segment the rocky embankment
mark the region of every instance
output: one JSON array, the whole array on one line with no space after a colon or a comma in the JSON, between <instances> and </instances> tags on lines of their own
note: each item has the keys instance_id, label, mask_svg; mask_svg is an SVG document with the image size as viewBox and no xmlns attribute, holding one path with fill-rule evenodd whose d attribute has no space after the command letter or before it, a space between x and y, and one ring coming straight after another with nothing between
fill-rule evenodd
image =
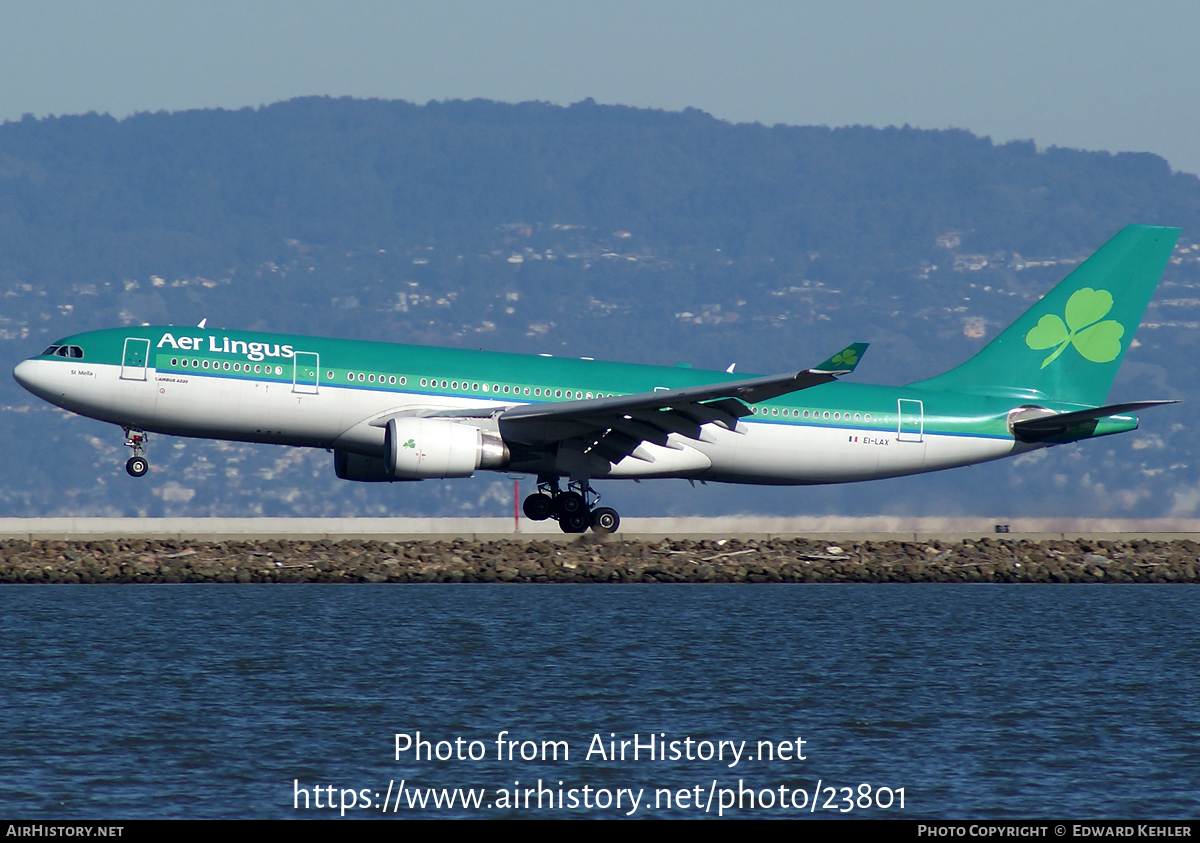
<instances>
[{"instance_id":1,"label":"rocky embankment","mask_svg":"<svg viewBox=\"0 0 1200 843\"><path fill-rule=\"evenodd\" d=\"M478 542L464 540L395 542L367 540L315 541L264 540L207 542L182 540L0 541L0 582L7 583L427 583L431 582L576 583L675 582L740 583L805 582L1052 582L1200 583L1200 544L1192 541L1044 541L1004 540L843 542L839 544L801 539L639 542L587 536L571 542L526 540Z\"/></svg>"}]
</instances>

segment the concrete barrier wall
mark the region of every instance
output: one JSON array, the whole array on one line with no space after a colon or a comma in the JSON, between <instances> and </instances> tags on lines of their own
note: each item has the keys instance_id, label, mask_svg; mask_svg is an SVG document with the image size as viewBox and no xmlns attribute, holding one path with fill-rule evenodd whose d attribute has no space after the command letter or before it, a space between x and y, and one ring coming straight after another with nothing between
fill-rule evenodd
<instances>
[{"instance_id":1,"label":"concrete barrier wall","mask_svg":"<svg viewBox=\"0 0 1200 843\"><path fill-rule=\"evenodd\" d=\"M956 540L984 537L1034 540L1068 538L1177 538L1200 537L1200 519L1023 519L863 517L790 517L733 516L713 518L627 518L615 538L643 540L665 538L765 538L808 537L835 540ZM184 538L202 540L288 538L312 540L362 538L400 540L465 538L473 541L503 539L573 540L578 537L563 534L554 521L532 522L522 519L516 532L512 518L129 518L53 517L49 518L0 518L0 538L46 539L149 538ZM1008 525L1009 533L995 533L997 523Z\"/></svg>"}]
</instances>

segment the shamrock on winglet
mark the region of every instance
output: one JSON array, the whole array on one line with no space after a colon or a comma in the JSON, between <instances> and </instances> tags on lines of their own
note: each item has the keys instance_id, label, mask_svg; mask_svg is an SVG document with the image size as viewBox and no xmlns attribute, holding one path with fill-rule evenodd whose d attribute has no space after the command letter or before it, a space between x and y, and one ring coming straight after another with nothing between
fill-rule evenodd
<instances>
[{"instance_id":1,"label":"shamrock on winglet","mask_svg":"<svg viewBox=\"0 0 1200 843\"><path fill-rule=\"evenodd\" d=\"M811 371L820 372L851 372L860 361L869 343L859 342L850 345L812 369Z\"/></svg>"}]
</instances>

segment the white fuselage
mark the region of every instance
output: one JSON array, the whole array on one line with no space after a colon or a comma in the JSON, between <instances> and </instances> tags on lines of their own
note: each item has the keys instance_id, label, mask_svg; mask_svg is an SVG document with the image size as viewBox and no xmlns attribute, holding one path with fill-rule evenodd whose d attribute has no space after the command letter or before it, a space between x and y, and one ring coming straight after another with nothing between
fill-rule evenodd
<instances>
[{"instance_id":1,"label":"white fuselage","mask_svg":"<svg viewBox=\"0 0 1200 843\"><path fill-rule=\"evenodd\" d=\"M145 380L124 378L121 366L32 359L20 364L16 374L21 382L44 399L79 414L129 427L171 435L338 449L373 457L384 455L385 428L378 420L401 413L487 407L501 408L522 402L478 398L422 395L321 384L318 389L277 382L204 376L200 373L159 375L153 367L144 368ZM997 459L1034 447L996 436L942 435L921 430L916 435L845 428L779 422L751 417L742 418L734 432L709 423L699 441L672 434L667 448L643 442L653 462L627 456L601 477L683 477L736 483L811 484L859 481L937 470Z\"/></svg>"}]
</instances>

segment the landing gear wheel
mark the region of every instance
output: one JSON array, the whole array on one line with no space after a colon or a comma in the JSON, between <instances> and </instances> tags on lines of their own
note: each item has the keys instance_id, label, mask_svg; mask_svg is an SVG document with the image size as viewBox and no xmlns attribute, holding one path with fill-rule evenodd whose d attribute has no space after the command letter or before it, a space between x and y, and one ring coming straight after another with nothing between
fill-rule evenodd
<instances>
[{"instance_id":1,"label":"landing gear wheel","mask_svg":"<svg viewBox=\"0 0 1200 843\"><path fill-rule=\"evenodd\" d=\"M140 477L146 474L148 470L148 462L144 456L145 446L149 436L138 428L124 427L125 445L133 450L133 456L126 462L126 472L133 477Z\"/></svg>"},{"instance_id":2,"label":"landing gear wheel","mask_svg":"<svg viewBox=\"0 0 1200 843\"><path fill-rule=\"evenodd\" d=\"M572 516L581 513L586 516L588 512L588 508L583 496L573 491L568 491L560 494L553 500L559 519L564 522ZM587 529L590 524L590 519L583 528Z\"/></svg>"},{"instance_id":3,"label":"landing gear wheel","mask_svg":"<svg viewBox=\"0 0 1200 843\"><path fill-rule=\"evenodd\" d=\"M523 511L527 519L534 521L542 521L548 519L554 511L554 501L550 496L542 493L536 493L528 496L523 502Z\"/></svg>"},{"instance_id":4,"label":"landing gear wheel","mask_svg":"<svg viewBox=\"0 0 1200 843\"><path fill-rule=\"evenodd\" d=\"M538 476L538 493L530 496L524 503L525 515L532 520L555 519L564 533L584 533L590 528L602 535L617 531L621 519L616 511L607 507L596 508L601 496L592 489L587 480L571 480L567 491L560 490L558 476Z\"/></svg>"},{"instance_id":5,"label":"landing gear wheel","mask_svg":"<svg viewBox=\"0 0 1200 843\"><path fill-rule=\"evenodd\" d=\"M592 514L591 525L593 531L597 533L608 534L614 533L619 528L620 522L619 514L613 509L608 507L601 507L594 510Z\"/></svg>"},{"instance_id":6,"label":"landing gear wheel","mask_svg":"<svg viewBox=\"0 0 1200 843\"><path fill-rule=\"evenodd\" d=\"M581 533L585 532L591 524L591 514L585 509L571 514L559 517L560 527L564 533Z\"/></svg>"}]
</instances>

